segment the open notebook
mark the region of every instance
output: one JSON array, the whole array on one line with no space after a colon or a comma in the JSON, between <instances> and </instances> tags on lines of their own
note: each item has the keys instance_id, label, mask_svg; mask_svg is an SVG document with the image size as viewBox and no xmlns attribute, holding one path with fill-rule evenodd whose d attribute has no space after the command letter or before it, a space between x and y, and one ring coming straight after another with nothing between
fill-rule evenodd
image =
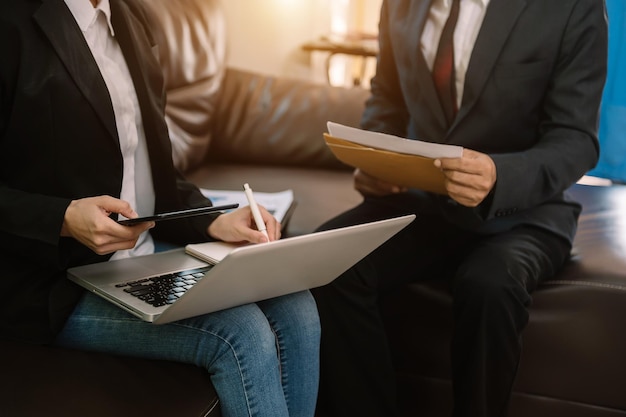
<instances>
[{"instance_id":1,"label":"open notebook","mask_svg":"<svg viewBox=\"0 0 626 417\"><path fill-rule=\"evenodd\" d=\"M210 243L189 245L185 248L143 256L75 267L68 270L68 278L144 320L158 324L170 322L244 304L287 294L327 284L413 221L414 215L400 217L283 239L267 243L238 246Z\"/></svg>"}]
</instances>

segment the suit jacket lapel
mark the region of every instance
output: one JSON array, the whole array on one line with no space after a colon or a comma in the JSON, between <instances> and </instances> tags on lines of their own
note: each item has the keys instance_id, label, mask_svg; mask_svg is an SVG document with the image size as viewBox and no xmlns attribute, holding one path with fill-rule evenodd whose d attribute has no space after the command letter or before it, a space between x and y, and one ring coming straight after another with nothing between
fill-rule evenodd
<instances>
[{"instance_id":1,"label":"suit jacket lapel","mask_svg":"<svg viewBox=\"0 0 626 417\"><path fill-rule=\"evenodd\" d=\"M48 38L73 80L94 109L113 139L117 142L117 133L113 109L105 82L99 71L88 46L70 11L65 6L62 0L43 0L42 6L35 12L34 18Z\"/></svg>"},{"instance_id":2,"label":"suit jacket lapel","mask_svg":"<svg viewBox=\"0 0 626 417\"><path fill-rule=\"evenodd\" d=\"M469 112L478 98L487 80L491 76L493 68L513 26L526 5L526 0L491 0L488 7L481 29L476 40L466 75L462 103L452 128Z\"/></svg>"}]
</instances>

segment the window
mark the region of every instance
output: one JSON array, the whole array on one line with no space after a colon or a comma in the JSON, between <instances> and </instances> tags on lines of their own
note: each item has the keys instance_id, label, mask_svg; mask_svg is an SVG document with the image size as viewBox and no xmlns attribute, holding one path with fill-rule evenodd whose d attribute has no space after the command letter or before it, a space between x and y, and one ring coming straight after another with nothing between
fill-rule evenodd
<instances>
[{"instance_id":1,"label":"window","mask_svg":"<svg viewBox=\"0 0 626 417\"><path fill-rule=\"evenodd\" d=\"M609 24L609 52L607 82L606 83L601 107L599 136L600 140L600 159L596 168L591 171L590 175L611 179L615 182L626 183L626 81L623 75L626 71L626 0L606 0Z\"/></svg>"}]
</instances>

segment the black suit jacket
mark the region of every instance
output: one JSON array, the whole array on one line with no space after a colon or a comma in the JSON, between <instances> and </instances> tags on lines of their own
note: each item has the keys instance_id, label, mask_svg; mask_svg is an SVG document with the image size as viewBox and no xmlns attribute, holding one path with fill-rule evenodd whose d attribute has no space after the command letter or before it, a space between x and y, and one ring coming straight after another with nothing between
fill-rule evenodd
<instances>
[{"instance_id":1,"label":"black suit jacket","mask_svg":"<svg viewBox=\"0 0 626 417\"><path fill-rule=\"evenodd\" d=\"M0 291L8 296L0 306L0 331L2 335L41 342L49 341L60 328L82 292L64 277L67 267L109 259L97 255L73 239L59 237L65 211L71 200L92 196L107 195L119 197L122 183L122 160L111 101L103 79L80 30L63 0L3 0L0 6L0 95ZM155 211L160 212L210 204L194 186L184 181L173 167L168 131L164 119L164 93L162 76L156 57L156 48L149 30L148 18L138 2L131 0L111 0L112 24L129 68L137 93L145 129L156 197ZM155 238L180 243L207 240L206 230L211 219L199 217L192 220L162 222L153 231Z\"/></svg>"},{"instance_id":2,"label":"black suit jacket","mask_svg":"<svg viewBox=\"0 0 626 417\"><path fill-rule=\"evenodd\" d=\"M372 95L367 104L362 124L364 128L402 136L458 145L489 154L497 166L497 183L492 193L480 207L472 209L458 205L449 199L415 192L417 210L440 212L451 222L481 233L496 233L524 224L544 228L570 241L574 236L580 205L567 199L563 192L596 164L599 152L597 139L598 113L606 72L607 48L607 27L604 0L491 0L472 53L466 77L462 102L456 120L448 127L435 90L432 77L420 48L420 39L430 6L429 0L385 0L382 7L380 25L380 52L376 75L372 81Z\"/></svg>"}]
</instances>

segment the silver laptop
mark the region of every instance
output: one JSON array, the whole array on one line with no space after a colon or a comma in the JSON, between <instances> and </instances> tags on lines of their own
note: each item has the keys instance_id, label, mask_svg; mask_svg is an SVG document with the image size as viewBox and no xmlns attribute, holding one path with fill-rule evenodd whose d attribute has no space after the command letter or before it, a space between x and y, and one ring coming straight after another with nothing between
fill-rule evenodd
<instances>
[{"instance_id":1,"label":"silver laptop","mask_svg":"<svg viewBox=\"0 0 626 417\"><path fill-rule=\"evenodd\" d=\"M161 324L324 285L330 282L413 221L414 214L379 221L287 238L267 243L242 246L230 251L219 263L212 265L186 253L184 248L149 255L75 267L68 270L68 278L147 322Z\"/></svg>"}]
</instances>

